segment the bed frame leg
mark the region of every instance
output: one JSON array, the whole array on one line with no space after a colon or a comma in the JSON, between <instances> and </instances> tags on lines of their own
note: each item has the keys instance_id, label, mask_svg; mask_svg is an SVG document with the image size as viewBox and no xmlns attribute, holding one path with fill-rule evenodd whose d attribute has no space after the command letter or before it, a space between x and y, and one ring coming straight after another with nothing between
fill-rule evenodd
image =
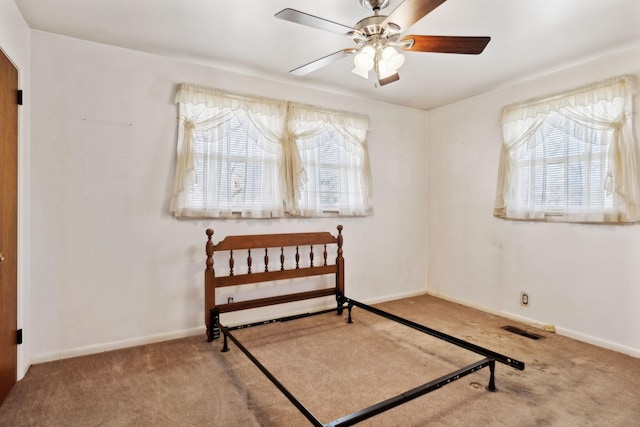
<instances>
[{"instance_id":1,"label":"bed frame leg","mask_svg":"<svg viewBox=\"0 0 640 427\"><path fill-rule=\"evenodd\" d=\"M222 352L227 352L229 351L228 342L227 334L225 332L224 334L223 347L221 351Z\"/></svg>"},{"instance_id":2,"label":"bed frame leg","mask_svg":"<svg viewBox=\"0 0 640 427\"><path fill-rule=\"evenodd\" d=\"M353 305L351 302L348 305L347 310L348 308L348 318L347 323L353 323L352 316L351 314Z\"/></svg>"},{"instance_id":3,"label":"bed frame leg","mask_svg":"<svg viewBox=\"0 0 640 427\"><path fill-rule=\"evenodd\" d=\"M490 371L490 378L489 383L486 388L488 391L492 392L496 392L497 390L496 386L495 385L495 362L493 359L490 363L489 367Z\"/></svg>"},{"instance_id":4,"label":"bed frame leg","mask_svg":"<svg viewBox=\"0 0 640 427\"><path fill-rule=\"evenodd\" d=\"M210 309L210 319L209 326L207 330L207 341L210 342L220 338L219 315L219 309Z\"/></svg>"}]
</instances>

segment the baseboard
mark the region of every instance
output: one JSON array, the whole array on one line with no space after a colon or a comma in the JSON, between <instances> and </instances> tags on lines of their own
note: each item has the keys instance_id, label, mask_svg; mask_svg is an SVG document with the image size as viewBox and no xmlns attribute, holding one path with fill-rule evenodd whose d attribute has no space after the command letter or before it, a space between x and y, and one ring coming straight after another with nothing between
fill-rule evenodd
<instances>
[{"instance_id":1,"label":"baseboard","mask_svg":"<svg viewBox=\"0 0 640 427\"><path fill-rule=\"evenodd\" d=\"M640 349L637 349L617 343L606 340L588 335L568 329L559 327L555 329L558 334L580 341L581 341L600 347L619 352L636 358L640 358Z\"/></svg>"},{"instance_id":2,"label":"baseboard","mask_svg":"<svg viewBox=\"0 0 640 427\"><path fill-rule=\"evenodd\" d=\"M97 353L165 341L197 335L204 335L204 326L183 330L93 345L73 348L51 353L44 354L32 357L27 366L68 358L88 355ZM362 300L361 302L371 305L399 299L414 297L426 294L498 316L543 329L549 324L533 319L471 303L436 292L422 290L395 294L382 297ZM574 339L635 357L640 359L640 350L578 332L570 329L556 327L556 333ZM293 310L283 314L283 316L301 314L306 310ZM253 320L245 319L247 323L261 320L257 318ZM329 309L335 305L324 307Z\"/></svg>"},{"instance_id":3,"label":"baseboard","mask_svg":"<svg viewBox=\"0 0 640 427\"><path fill-rule=\"evenodd\" d=\"M202 334L204 338L205 329L204 326L200 327L147 336L92 345L67 349L61 351L39 355L31 358L29 365L48 362L68 358L82 356L109 351L142 345L150 344L165 341Z\"/></svg>"},{"instance_id":4,"label":"baseboard","mask_svg":"<svg viewBox=\"0 0 640 427\"><path fill-rule=\"evenodd\" d=\"M182 338L202 334L204 338L205 326L177 331L129 339L73 348L31 357L30 363L26 366L63 359L87 355L142 345ZM362 302L368 304L373 304L416 296L423 295L426 291L421 291L411 292L389 295L379 298L363 300ZM287 316L303 314L311 310L318 310L336 307L334 302L333 304L311 309L307 309L289 310L280 314L282 316ZM265 319L263 316L254 315L243 318L241 322L235 323L245 323L258 322ZM233 327L234 322L228 324Z\"/></svg>"},{"instance_id":5,"label":"baseboard","mask_svg":"<svg viewBox=\"0 0 640 427\"><path fill-rule=\"evenodd\" d=\"M387 295L382 297L370 299L366 299L361 301L359 299L357 300L361 302L370 305L406 298L414 297L424 295L427 293L423 288L423 290L400 293L391 295ZM349 297L349 295L346 296Z\"/></svg>"},{"instance_id":6,"label":"baseboard","mask_svg":"<svg viewBox=\"0 0 640 427\"><path fill-rule=\"evenodd\" d=\"M640 358L640 349L637 349L617 343L565 328L559 327L533 319L525 317L508 312L493 309L464 301L438 292L427 291L426 294L485 312L491 314L502 317L542 329L547 329L550 325L554 328L556 333L560 335L600 347L629 355L633 357Z\"/></svg>"}]
</instances>

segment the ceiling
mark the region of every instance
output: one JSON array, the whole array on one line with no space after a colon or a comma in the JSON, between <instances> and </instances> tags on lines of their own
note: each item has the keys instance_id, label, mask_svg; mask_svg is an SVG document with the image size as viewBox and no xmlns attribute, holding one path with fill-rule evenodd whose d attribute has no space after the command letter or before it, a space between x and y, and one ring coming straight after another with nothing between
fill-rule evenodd
<instances>
[{"instance_id":1,"label":"ceiling","mask_svg":"<svg viewBox=\"0 0 640 427\"><path fill-rule=\"evenodd\" d=\"M277 0L14 0L30 28L72 37L205 64L218 68L313 88L427 110L608 53L640 45L640 0L448 0L402 34L490 36L492 40L481 55L470 55L406 52L399 81L377 89L371 80L367 81L351 73L353 66L351 58L346 58L305 76L292 76L287 71L355 44L346 37L274 18L274 14L288 7L349 26L373 13L359 5L358 0L326 0L308 1ZM392 0L382 14L390 14L403 0Z\"/></svg>"}]
</instances>

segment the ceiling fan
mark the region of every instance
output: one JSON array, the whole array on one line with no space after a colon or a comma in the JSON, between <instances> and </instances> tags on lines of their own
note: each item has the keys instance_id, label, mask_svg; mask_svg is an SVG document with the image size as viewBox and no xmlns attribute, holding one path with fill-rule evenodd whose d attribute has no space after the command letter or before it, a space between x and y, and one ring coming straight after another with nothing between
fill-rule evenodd
<instances>
[{"instance_id":1,"label":"ceiling fan","mask_svg":"<svg viewBox=\"0 0 640 427\"><path fill-rule=\"evenodd\" d=\"M287 8L277 13L275 17L292 22L327 31L344 35L352 39L356 46L355 48L346 48L289 71L295 75L305 75L345 57L354 55L354 67L352 72L366 79L373 72L378 86L382 86L399 80L398 70L404 61L404 57L396 48L404 51L467 54L481 54L491 37L444 36L422 35L404 35L400 34L447 0L405 0L390 15L381 15L380 10L388 6L390 0L358 0L361 6L373 11L374 15L362 19L352 27L343 25L296 10Z\"/></svg>"}]
</instances>

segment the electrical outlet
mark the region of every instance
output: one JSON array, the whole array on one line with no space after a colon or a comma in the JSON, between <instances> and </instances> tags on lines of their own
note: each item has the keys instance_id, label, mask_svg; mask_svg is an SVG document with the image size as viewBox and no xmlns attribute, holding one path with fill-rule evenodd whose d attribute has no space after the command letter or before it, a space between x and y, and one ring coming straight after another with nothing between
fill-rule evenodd
<instances>
[{"instance_id":1,"label":"electrical outlet","mask_svg":"<svg viewBox=\"0 0 640 427\"><path fill-rule=\"evenodd\" d=\"M520 305L524 307L528 307L530 302L528 293L523 291L523 292L520 293Z\"/></svg>"}]
</instances>

